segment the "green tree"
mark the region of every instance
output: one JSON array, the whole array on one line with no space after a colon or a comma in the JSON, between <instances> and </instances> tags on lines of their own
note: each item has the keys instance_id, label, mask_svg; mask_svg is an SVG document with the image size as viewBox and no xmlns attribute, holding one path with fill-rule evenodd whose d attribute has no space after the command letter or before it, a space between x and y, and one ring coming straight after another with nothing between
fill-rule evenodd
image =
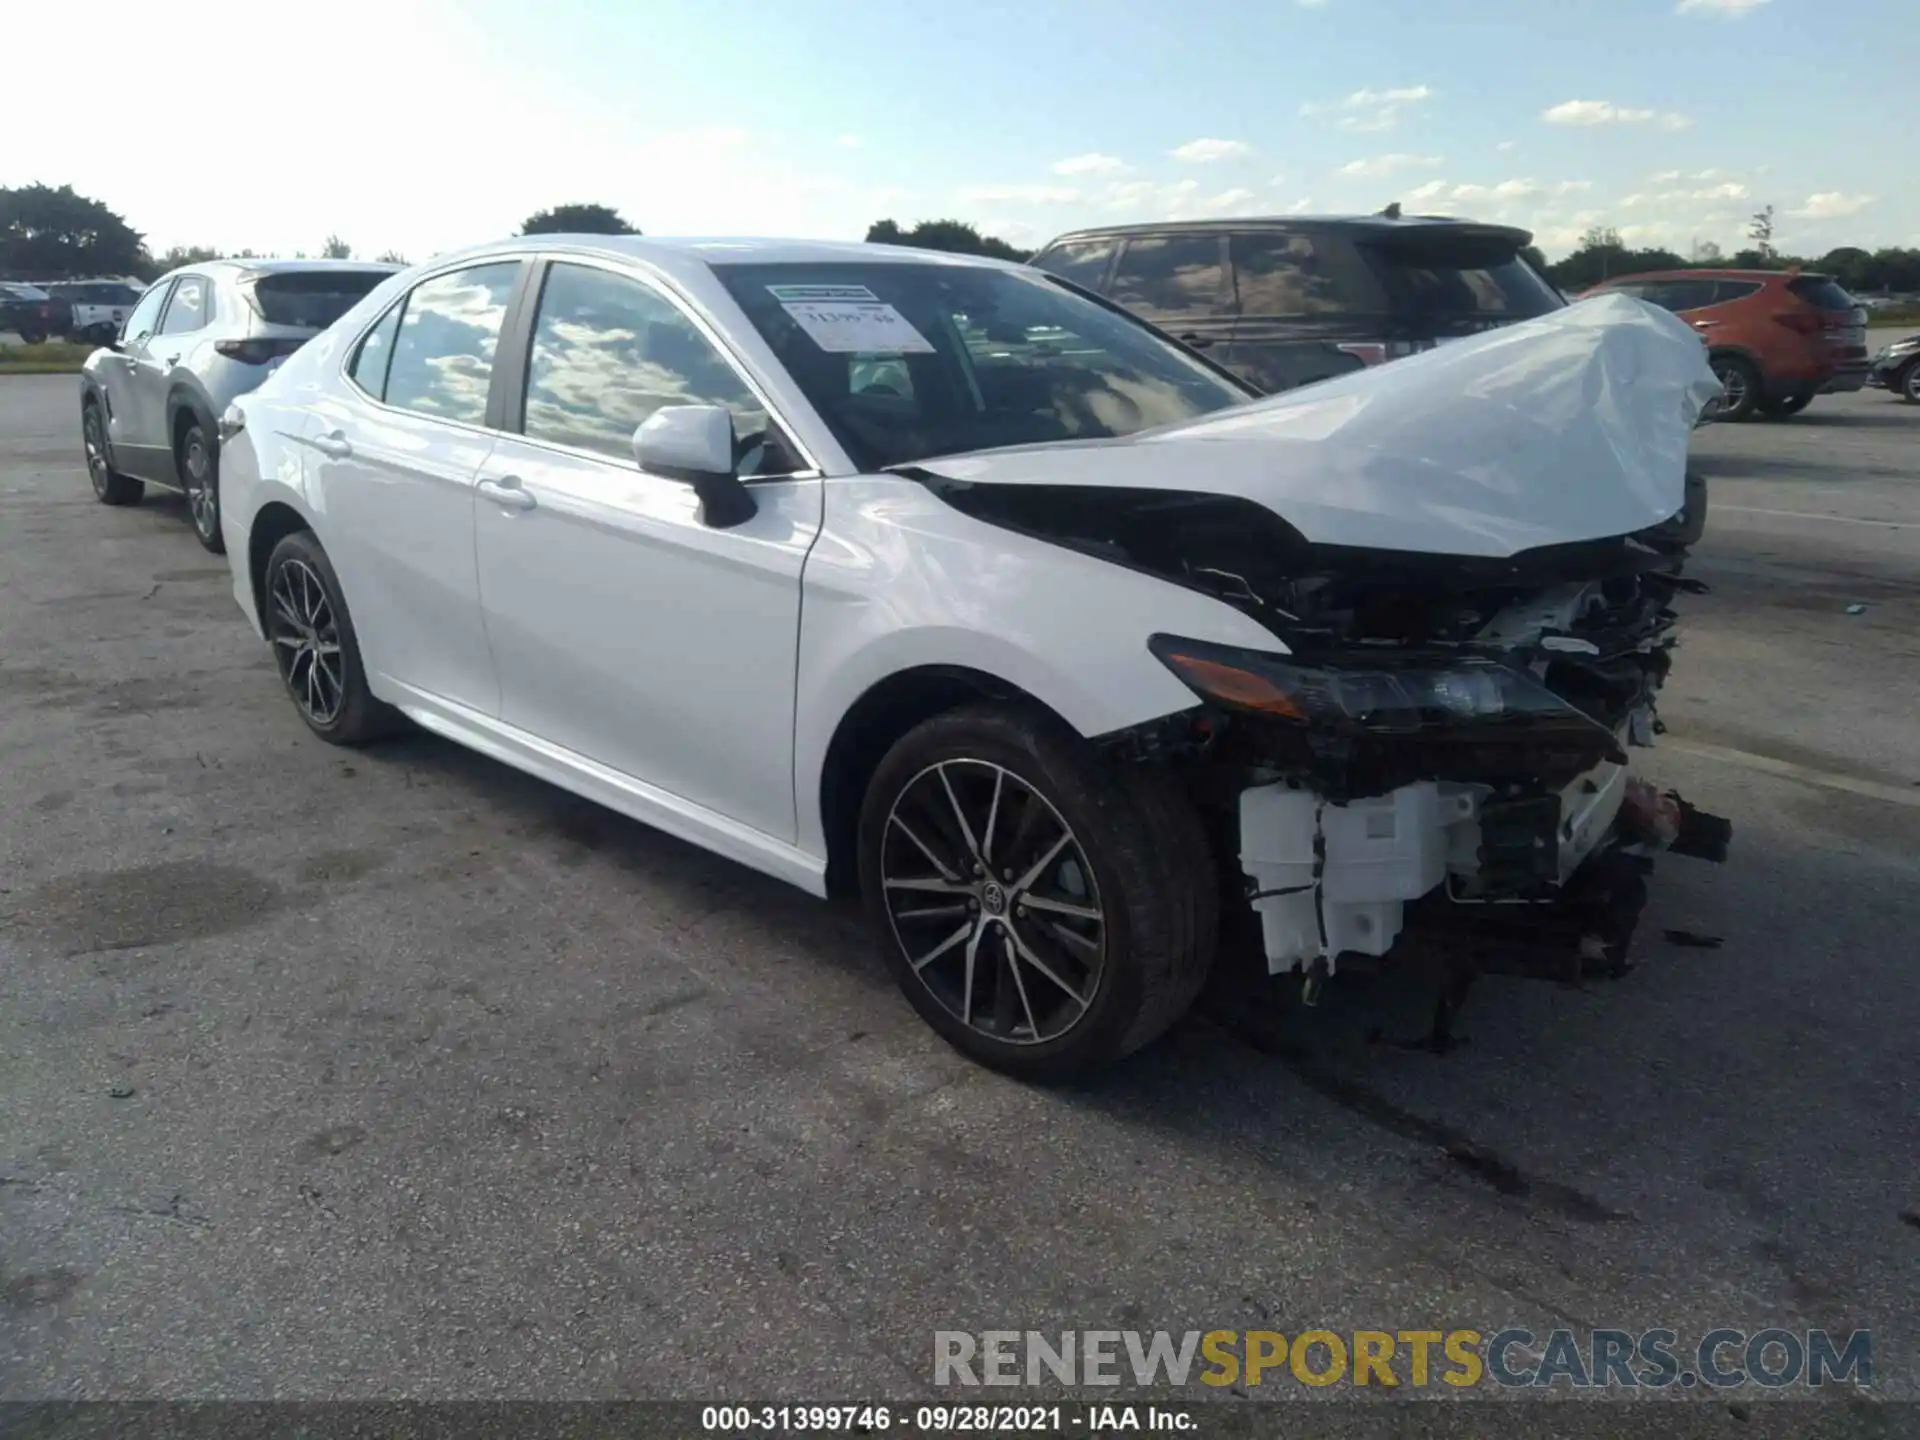
<instances>
[{"instance_id":1,"label":"green tree","mask_svg":"<svg viewBox=\"0 0 1920 1440\"><path fill-rule=\"evenodd\" d=\"M377 258L380 263L403 265L409 264L406 256L396 250L388 250L381 253Z\"/></svg>"},{"instance_id":2,"label":"green tree","mask_svg":"<svg viewBox=\"0 0 1920 1440\"><path fill-rule=\"evenodd\" d=\"M1708 240L1694 242L1688 259L1693 265L1704 267L1717 267L1723 265L1724 257L1721 247L1715 242Z\"/></svg>"},{"instance_id":3,"label":"green tree","mask_svg":"<svg viewBox=\"0 0 1920 1440\"><path fill-rule=\"evenodd\" d=\"M1771 203L1752 215L1748 235L1760 255L1770 260L1777 256L1774 245L1775 227L1775 208Z\"/></svg>"},{"instance_id":4,"label":"green tree","mask_svg":"<svg viewBox=\"0 0 1920 1440\"><path fill-rule=\"evenodd\" d=\"M951 253L971 254L1006 260L1025 261L1031 254L995 237L981 235L975 227L965 222L949 219L922 221L904 230L893 220L885 219L872 224L865 238L867 242L902 245Z\"/></svg>"},{"instance_id":5,"label":"green tree","mask_svg":"<svg viewBox=\"0 0 1920 1440\"><path fill-rule=\"evenodd\" d=\"M1543 253L1537 246L1527 245L1521 251L1522 258L1535 269L1544 273L1549 267Z\"/></svg>"},{"instance_id":6,"label":"green tree","mask_svg":"<svg viewBox=\"0 0 1920 1440\"><path fill-rule=\"evenodd\" d=\"M344 260L353 258L353 248L337 234L329 234L321 252L324 258Z\"/></svg>"},{"instance_id":7,"label":"green tree","mask_svg":"<svg viewBox=\"0 0 1920 1440\"><path fill-rule=\"evenodd\" d=\"M155 276L183 266L194 265L222 258L225 252L217 248L204 246L174 246L165 252L149 266Z\"/></svg>"},{"instance_id":8,"label":"green tree","mask_svg":"<svg viewBox=\"0 0 1920 1440\"><path fill-rule=\"evenodd\" d=\"M523 235L580 233L591 234L636 235L642 233L622 217L615 208L593 203L559 205L536 213L524 221L519 233Z\"/></svg>"},{"instance_id":9,"label":"green tree","mask_svg":"<svg viewBox=\"0 0 1920 1440\"><path fill-rule=\"evenodd\" d=\"M15 188L0 188L0 271L47 277L135 274L144 257L141 235L101 202L77 194L69 184L57 188L37 184Z\"/></svg>"}]
</instances>

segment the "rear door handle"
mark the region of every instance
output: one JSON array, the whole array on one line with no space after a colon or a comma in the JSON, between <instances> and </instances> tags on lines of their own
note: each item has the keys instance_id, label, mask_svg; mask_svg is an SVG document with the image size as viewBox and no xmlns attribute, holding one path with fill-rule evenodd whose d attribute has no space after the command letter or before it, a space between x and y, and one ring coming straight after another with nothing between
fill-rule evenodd
<instances>
[{"instance_id":1,"label":"rear door handle","mask_svg":"<svg viewBox=\"0 0 1920 1440\"><path fill-rule=\"evenodd\" d=\"M494 478L484 479L479 482L477 488L480 494L504 508L521 511L531 510L537 503L534 495L523 488L520 478L511 474Z\"/></svg>"},{"instance_id":2,"label":"rear door handle","mask_svg":"<svg viewBox=\"0 0 1920 1440\"><path fill-rule=\"evenodd\" d=\"M342 431L336 430L330 433L314 437L310 442L314 449L331 459L342 460L352 457L353 447Z\"/></svg>"},{"instance_id":3,"label":"rear door handle","mask_svg":"<svg viewBox=\"0 0 1920 1440\"><path fill-rule=\"evenodd\" d=\"M1696 320L1690 323L1697 329L1704 329L1711 328L1721 323L1715 320Z\"/></svg>"}]
</instances>

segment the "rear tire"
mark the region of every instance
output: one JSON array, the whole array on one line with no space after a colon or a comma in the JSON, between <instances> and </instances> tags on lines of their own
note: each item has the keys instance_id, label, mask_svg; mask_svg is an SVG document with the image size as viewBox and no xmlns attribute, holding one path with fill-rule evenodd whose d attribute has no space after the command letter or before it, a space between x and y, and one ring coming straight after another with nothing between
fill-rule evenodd
<instances>
[{"instance_id":1,"label":"rear tire","mask_svg":"<svg viewBox=\"0 0 1920 1440\"><path fill-rule=\"evenodd\" d=\"M97 500L106 505L123 506L138 503L144 492L144 484L138 479L120 474L113 468L111 448L107 437L104 412L98 400L90 399L83 403L83 446L91 483Z\"/></svg>"},{"instance_id":2,"label":"rear tire","mask_svg":"<svg viewBox=\"0 0 1920 1440\"><path fill-rule=\"evenodd\" d=\"M265 598L263 620L282 681L301 718L316 735L332 744L352 747L393 733L404 726L403 716L371 695L354 630L335 569L313 533L302 530L282 538L268 558L262 590Z\"/></svg>"},{"instance_id":3,"label":"rear tire","mask_svg":"<svg viewBox=\"0 0 1920 1440\"><path fill-rule=\"evenodd\" d=\"M1909 362L1895 377L1893 388L1903 401L1910 404L1920 404L1920 359Z\"/></svg>"},{"instance_id":4,"label":"rear tire","mask_svg":"<svg viewBox=\"0 0 1920 1440\"><path fill-rule=\"evenodd\" d=\"M1762 380L1757 367L1743 357L1729 355L1712 358L1711 367L1723 384L1723 395L1714 419L1723 422L1744 421L1752 416L1760 400Z\"/></svg>"},{"instance_id":5,"label":"rear tire","mask_svg":"<svg viewBox=\"0 0 1920 1440\"><path fill-rule=\"evenodd\" d=\"M867 789L859 825L860 872L866 909L890 971L922 1018L956 1049L984 1065L1022 1079L1055 1080L1086 1073L1150 1043L1186 1012L1206 979L1215 948L1219 905L1208 843L1190 801L1169 776L1145 768L1113 765L1052 716L1004 705L982 703L936 716L905 735L883 759Z\"/></svg>"},{"instance_id":6,"label":"rear tire","mask_svg":"<svg viewBox=\"0 0 1920 1440\"><path fill-rule=\"evenodd\" d=\"M188 503L190 522L201 545L213 554L224 554L226 549L221 528L219 501L217 452L200 424L193 421L182 434L176 452L176 468Z\"/></svg>"}]
</instances>

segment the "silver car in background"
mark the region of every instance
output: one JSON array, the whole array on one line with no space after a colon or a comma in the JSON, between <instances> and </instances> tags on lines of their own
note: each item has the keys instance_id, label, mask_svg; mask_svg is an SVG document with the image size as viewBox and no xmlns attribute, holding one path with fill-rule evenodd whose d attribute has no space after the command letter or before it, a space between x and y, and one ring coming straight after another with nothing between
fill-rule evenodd
<instances>
[{"instance_id":1,"label":"silver car in background","mask_svg":"<svg viewBox=\"0 0 1920 1440\"><path fill-rule=\"evenodd\" d=\"M188 499L193 529L208 551L222 552L218 491L218 419L233 400L259 386L283 360L401 267L343 261L247 260L210 261L170 272L151 285L128 316L117 338L89 357L82 371L81 416L85 453L94 493L103 504L136 504L148 483L179 491Z\"/></svg>"}]
</instances>

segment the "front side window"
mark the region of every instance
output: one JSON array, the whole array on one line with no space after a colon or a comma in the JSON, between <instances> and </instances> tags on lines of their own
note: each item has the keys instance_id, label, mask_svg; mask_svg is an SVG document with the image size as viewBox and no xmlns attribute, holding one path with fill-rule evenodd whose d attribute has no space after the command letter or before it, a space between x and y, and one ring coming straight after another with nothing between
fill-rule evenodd
<instances>
[{"instance_id":1,"label":"front side window","mask_svg":"<svg viewBox=\"0 0 1920 1440\"><path fill-rule=\"evenodd\" d=\"M486 264L437 276L412 289L406 301L387 371L384 399L388 405L435 417L473 424L484 422L494 358L507 307L519 270L519 260Z\"/></svg>"},{"instance_id":2,"label":"front side window","mask_svg":"<svg viewBox=\"0 0 1920 1440\"><path fill-rule=\"evenodd\" d=\"M211 285L204 277L186 276L178 280L158 333L162 335L175 335L197 331L208 322Z\"/></svg>"},{"instance_id":3,"label":"front side window","mask_svg":"<svg viewBox=\"0 0 1920 1440\"><path fill-rule=\"evenodd\" d=\"M675 305L637 279L588 266L554 262L543 286L528 363L523 430L528 437L630 460L635 429L656 411L670 405L719 404L732 412L736 435L743 440L769 432L769 416L731 364ZM768 467L782 467L780 447L767 445L742 468L746 475L772 473Z\"/></svg>"},{"instance_id":4,"label":"front side window","mask_svg":"<svg viewBox=\"0 0 1920 1440\"><path fill-rule=\"evenodd\" d=\"M157 325L159 314L169 292L172 282L163 280L151 287L130 314L123 327L122 338L126 340L136 340L152 335Z\"/></svg>"},{"instance_id":5,"label":"front side window","mask_svg":"<svg viewBox=\"0 0 1920 1440\"><path fill-rule=\"evenodd\" d=\"M1135 237L1128 240L1118 264L1110 292L1112 300L1151 320L1162 322L1219 315L1229 310L1222 236L1210 234Z\"/></svg>"},{"instance_id":6,"label":"front side window","mask_svg":"<svg viewBox=\"0 0 1920 1440\"><path fill-rule=\"evenodd\" d=\"M1036 266L1082 287L1097 292L1101 290L1117 246L1112 239L1088 239L1068 242L1052 247L1033 261Z\"/></svg>"},{"instance_id":7,"label":"front side window","mask_svg":"<svg viewBox=\"0 0 1920 1440\"><path fill-rule=\"evenodd\" d=\"M937 456L1018 444L1115 437L1212 412L1250 398L1248 390L1173 345L1147 325L1072 291L1039 272L946 264L852 262L774 265L715 265L715 273L857 466L868 472Z\"/></svg>"}]
</instances>

